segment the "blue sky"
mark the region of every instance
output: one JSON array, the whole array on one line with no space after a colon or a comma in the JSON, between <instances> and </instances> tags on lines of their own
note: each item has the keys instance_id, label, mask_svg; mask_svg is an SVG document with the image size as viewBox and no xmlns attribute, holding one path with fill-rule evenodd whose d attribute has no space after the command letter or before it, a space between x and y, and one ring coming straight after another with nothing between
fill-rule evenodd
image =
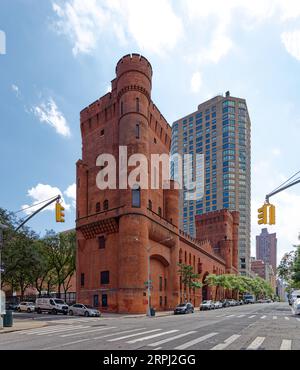
<instances>
[{"instance_id":1,"label":"blue sky","mask_svg":"<svg viewBox=\"0 0 300 370\"><path fill-rule=\"evenodd\" d=\"M114 76L116 63L122 55L134 52L143 53L150 61L154 70L153 91L152 98L170 123L195 110L198 104L211 97L229 90L233 96L246 97L252 122L252 240L259 230L256 224L256 209L262 204L265 194L271 191L299 169L300 95L300 2L296 0L230 0L226 1L176 0L70 0L66 1L54 0L2 0L0 6L0 28L6 35L5 55L0 41L0 103L1 121L0 150L1 206L13 211L48 198L60 191L66 203L66 224L60 225L55 224L53 211L45 211L30 222L30 226L42 234L45 229L63 230L74 226L75 164L82 154L79 121L80 110L106 93ZM271 199L277 207L277 225L268 229L278 234L278 257L290 250L297 239L300 228L300 185Z\"/></svg>"}]
</instances>

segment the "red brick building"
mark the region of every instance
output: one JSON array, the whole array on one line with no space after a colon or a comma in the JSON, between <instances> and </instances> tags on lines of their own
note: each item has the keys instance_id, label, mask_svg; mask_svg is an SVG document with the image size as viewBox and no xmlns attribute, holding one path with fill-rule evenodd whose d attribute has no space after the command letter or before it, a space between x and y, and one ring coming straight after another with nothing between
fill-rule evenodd
<instances>
[{"instance_id":1,"label":"red brick building","mask_svg":"<svg viewBox=\"0 0 300 370\"><path fill-rule=\"evenodd\" d=\"M76 224L78 248L77 253L77 284L78 300L99 307L104 311L127 313L143 313L147 311L148 300L145 283L148 279L148 257L150 257L150 273L152 282L151 305L158 310L164 310L172 308L186 297L196 305L200 304L202 298L211 298L212 291L205 285L202 290L184 292L178 270L179 261L192 266L203 282L209 273L222 274L226 272L236 273L237 265L237 238L238 214L220 210L214 217L218 219L213 223L211 214L202 216L198 221L201 226L197 236L201 241L189 237L179 230L179 192L171 181L170 189L126 189L120 190L119 169L124 170L127 164L117 162L117 190L99 190L96 184L96 179L100 169L96 164L99 154L108 153L119 159L119 146L127 146L128 156L137 153L142 153L148 158L153 154L169 154L171 141L171 128L151 99L152 79L152 67L145 58L136 54L124 56L118 63L116 69L116 77L112 82L112 91L81 111L82 159L77 162L77 217ZM201 224L207 217L209 221L209 228ZM150 185L150 165L148 165L149 183ZM219 233L210 232L212 226ZM128 167L128 174L135 167ZM206 237L212 239L212 244L208 241Z\"/></svg>"}]
</instances>

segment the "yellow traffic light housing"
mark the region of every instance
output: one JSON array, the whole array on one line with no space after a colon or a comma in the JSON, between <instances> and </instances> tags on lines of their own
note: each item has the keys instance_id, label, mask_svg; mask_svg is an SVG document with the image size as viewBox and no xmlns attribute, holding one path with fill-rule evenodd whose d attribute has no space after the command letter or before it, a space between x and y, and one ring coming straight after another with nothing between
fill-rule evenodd
<instances>
[{"instance_id":1,"label":"yellow traffic light housing","mask_svg":"<svg viewBox=\"0 0 300 370\"><path fill-rule=\"evenodd\" d=\"M58 201L56 204L56 222L61 222L61 223L65 222L65 218L64 220L65 215L64 211L65 209Z\"/></svg>"},{"instance_id":2,"label":"yellow traffic light housing","mask_svg":"<svg viewBox=\"0 0 300 370\"><path fill-rule=\"evenodd\" d=\"M275 225L276 221L276 212L275 207L274 205L270 205L269 208L269 225Z\"/></svg>"},{"instance_id":3,"label":"yellow traffic light housing","mask_svg":"<svg viewBox=\"0 0 300 370\"><path fill-rule=\"evenodd\" d=\"M258 209L258 224L261 225L265 225L267 224L268 212L268 204L264 204L261 208Z\"/></svg>"}]
</instances>

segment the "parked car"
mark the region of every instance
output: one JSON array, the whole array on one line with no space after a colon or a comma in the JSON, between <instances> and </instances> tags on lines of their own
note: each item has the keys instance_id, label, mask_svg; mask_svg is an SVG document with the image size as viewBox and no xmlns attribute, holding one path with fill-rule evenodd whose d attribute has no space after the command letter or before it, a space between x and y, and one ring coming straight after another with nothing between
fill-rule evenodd
<instances>
[{"instance_id":1,"label":"parked car","mask_svg":"<svg viewBox=\"0 0 300 370\"><path fill-rule=\"evenodd\" d=\"M215 309L215 308L214 304L212 300L204 300L200 305L200 311L203 310L208 310Z\"/></svg>"},{"instance_id":2,"label":"parked car","mask_svg":"<svg viewBox=\"0 0 300 370\"><path fill-rule=\"evenodd\" d=\"M230 305L229 300L228 299L225 299L221 300L221 301L223 308L229 307Z\"/></svg>"},{"instance_id":3,"label":"parked car","mask_svg":"<svg viewBox=\"0 0 300 370\"><path fill-rule=\"evenodd\" d=\"M299 298L297 299L293 302L292 309L293 314L298 315L300 315L300 300Z\"/></svg>"},{"instance_id":4,"label":"parked car","mask_svg":"<svg viewBox=\"0 0 300 370\"><path fill-rule=\"evenodd\" d=\"M289 305L291 305L292 306L295 301L300 298L300 290L295 290L290 294L289 299Z\"/></svg>"},{"instance_id":5,"label":"parked car","mask_svg":"<svg viewBox=\"0 0 300 370\"><path fill-rule=\"evenodd\" d=\"M76 303L78 304L74 304L71 306L69 306L68 312L71 316L75 315L89 317L100 317L101 315L100 311L97 309L89 305L80 304Z\"/></svg>"},{"instance_id":6,"label":"parked car","mask_svg":"<svg viewBox=\"0 0 300 370\"><path fill-rule=\"evenodd\" d=\"M176 306L176 308L174 310L174 314L183 314L194 313L194 306L189 302L185 303L182 303Z\"/></svg>"},{"instance_id":7,"label":"parked car","mask_svg":"<svg viewBox=\"0 0 300 370\"><path fill-rule=\"evenodd\" d=\"M219 301L215 301L217 302L213 302L215 309L218 309L223 307L222 303Z\"/></svg>"},{"instance_id":8,"label":"parked car","mask_svg":"<svg viewBox=\"0 0 300 370\"><path fill-rule=\"evenodd\" d=\"M236 300L232 299L230 300L229 301L229 305L232 306L237 306L238 305Z\"/></svg>"},{"instance_id":9,"label":"parked car","mask_svg":"<svg viewBox=\"0 0 300 370\"><path fill-rule=\"evenodd\" d=\"M35 306L33 302L22 302L18 305L17 306L16 310L19 312L26 312L30 313L35 311Z\"/></svg>"},{"instance_id":10,"label":"parked car","mask_svg":"<svg viewBox=\"0 0 300 370\"><path fill-rule=\"evenodd\" d=\"M246 305L247 304L252 304L256 302L256 299L254 295L248 294L244 294L243 299Z\"/></svg>"},{"instance_id":11,"label":"parked car","mask_svg":"<svg viewBox=\"0 0 300 370\"><path fill-rule=\"evenodd\" d=\"M68 306L62 299L54 298L37 298L36 301L35 308L37 312L37 313L41 314L43 312L47 312L55 315L59 313L66 315L68 314Z\"/></svg>"}]
</instances>

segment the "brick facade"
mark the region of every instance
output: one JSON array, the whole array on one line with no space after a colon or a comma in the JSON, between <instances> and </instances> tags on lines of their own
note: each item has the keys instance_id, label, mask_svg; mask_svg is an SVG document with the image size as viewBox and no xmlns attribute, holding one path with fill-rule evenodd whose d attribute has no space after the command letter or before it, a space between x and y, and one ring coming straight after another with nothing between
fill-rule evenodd
<instances>
[{"instance_id":1,"label":"brick facade","mask_svg":"<svg viewBox=\"0 0 300 370\"><path fill-rule=\"evenodd\" d=\"M119 159L119 146L127 146L128 157L135 153L143 153L148 160L151 154L169 154L171 142L171 128L151 99L152 79L152 67L145 58L136 54L124 56L118 63L116 69L116 77L112 82L112 91L81 111L82 159L77 162L77 218L76 222L77 238L77 283L78 301L89 304L99 306L102 311L125 313L146 313L148 301L145 283L148 279L148 256L150 256L150 269L152 284L151 305L158 310L165 310L173 308L186 297L198 306L203 298L210 298L212 293L210 288L205 287L201 290L184 292L178 273L178 262L182 262L194 266L194 271L199 273L202 281L210 273L235 272L236 262L235 250L237 237L236 228L238 216L231 215L225 210L228 229L235 230L233 234L228 231L229 239L226 243L221 242L219 252L206 240L199 241L191 238L179 230L179 191L175 189L172 180L169 189L165 189L161 186L158 190L140 189L140 206L133 207L133 193L132 189L116 190L100 190L96 185L96 177L100 170L96 163L98 156L103 153L108 153ZM120 189L119 169L124 170L127 165L117 161L117 189ZM150 164L146 172L150 183ZM204 240L203 233L197 237ZM129 166L128 173L134 168Z\"/></svg>"}]
</instances>

